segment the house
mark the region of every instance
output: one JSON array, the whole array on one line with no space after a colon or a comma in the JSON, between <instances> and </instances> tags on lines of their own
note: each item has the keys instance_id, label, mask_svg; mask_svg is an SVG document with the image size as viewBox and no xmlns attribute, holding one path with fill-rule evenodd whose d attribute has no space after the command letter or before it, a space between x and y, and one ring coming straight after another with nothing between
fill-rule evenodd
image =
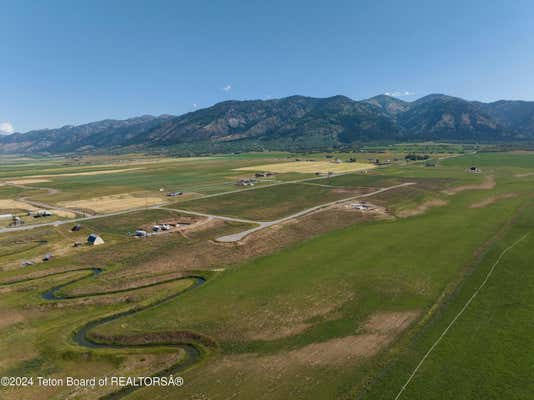
<instances>
[{"instance_id":1,"label":"house","mask_svg":"<svg viewBox=\"0 0 534 400\"><path fill-rule=\"evenodd\" d=\"M260 173L255 173L255 177L258 178L265 177L269 177L275 174L271 173L272 172L258 172Z\"/></svg>"},{"instance_id":2,"label":"house","mask_svg":"<svg viewBox=\"0 0 534 400\"><path fill-rule=\"evenodd\" d=\"M240 179L237 183L237 185L242 186L254 186L256 183L257 182L256 179L250 178L246 179Z\"/></svg>"},{"instance_id":3,"label":"house","mask_svg":"<svg viewBox=\"0 0 534 400\"><path fill-rule=\"evenodd\" d=\"M8 225L11 227L15 227L20 226L24 224L24 222L21 218L17 216L13 216L12 218L12 222Z\"/></svg>"},{"instance_id":4,"label":"house","mask_svg":"<svg viewBox=\"0 0 534 400\"><path fill-rule=\"evenodd\" d=\"M99 245L104 244L104 240L98 235L94 233L93 233L89 235L87 239L87 243L90 245Z\"/></svg>"},{"instance_id":5,"label":"house","mask_svg":"<svg viewBox=\"0 0 534 400\"><path fill-rule=\"evenodd\" d=\"M147 236L147 232L145 230L139 229L137 230L136 230L134 235L137 237L145 237Z\"/></svg>"},{"instance_id":6,"label":"house","mask_svg":"<svg viewBox=\"0 0 534 400\"><path fill-rule=\"evenodd\" d=\"M183 195L183 192L170 192L166 194L168 195L166 196L171 197L175 197Z\"/></svg>"},{"instance_id":7,"label":"house","mask_svg":"<svg viewBox=\"0 0 534 400\"><path fill-rule=\"evenodd\" d=\"M156 232L160 232L162 230L160 225L154 225L152 228L153 231Z\"/></svg>"},{"instance_id":8,"label":"house","mask_svg":"<svg viewBox=\"0 0 534 400\"><path fill-rule=\"evenodd\" d=\"M54 214L50 211L46 210L40 210L33 213L33 215L34 218L48 217L53 215Z\"/></svg>"},{"instance_id":9,"label":"house","mask_svg":"<svg viewBox=\"0 0 534 400\"><path fill-rule=\"evenodd\" d=\"M365 211L369 210L369 206L366 204L362 202L360 203L353 203L351 204L351 208L356 209L361 211Z\"/></svg>"}]
</instances>

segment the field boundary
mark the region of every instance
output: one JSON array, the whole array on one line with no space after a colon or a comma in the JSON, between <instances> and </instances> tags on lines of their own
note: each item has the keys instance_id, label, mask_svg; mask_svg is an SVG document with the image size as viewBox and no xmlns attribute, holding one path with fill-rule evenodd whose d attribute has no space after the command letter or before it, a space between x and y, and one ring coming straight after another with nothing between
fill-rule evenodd
<instances>
[{"instance_id":1,"label":"field boundary","mask_svg":"<svg viewBox=\"0 0 534 400\"><path fill-rule=\"evenodd\" d=\"M447 333L469 306L489 280L497 266L505 255L528 236L529 232L524 235L502 251L497 259L491 267L482 283L478 287L460 310L425 354L415 368L405 383L395 397L394 400L398 400L411 382L422 365L446 335Z\"/></svg>"}]
</instances>

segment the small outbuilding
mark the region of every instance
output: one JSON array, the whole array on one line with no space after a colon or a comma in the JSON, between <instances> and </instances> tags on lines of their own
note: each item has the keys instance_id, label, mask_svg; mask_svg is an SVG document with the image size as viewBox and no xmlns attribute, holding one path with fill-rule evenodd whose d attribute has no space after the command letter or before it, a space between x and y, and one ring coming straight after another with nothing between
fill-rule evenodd
<instances>
[{"instance_id":1,"label":"small outbuilding","mask_svg":"<svg viewBox=\"0 0 534 400\"><path fill-rule=\"evenodd\" d=\"M94 234L90 234L87 239L87 243L90 245L99 245L104 244L104 240L98 235L93 233Z\"/></svg>"},{"instance_id":2,"label":"small outbuilding","mask_svg":"<svg viewBox=\"0 0 534 400\"><path fill-rule=\"evenodd\" d=\"M81 230L81 225L79 224L74 225L71 229L71 231L76 232Z\"/></svg>"},{"instance_id":3,"label":"small outbuilding","mask_svg":"<svg viewBox=\"0 0 534 400\"><path fill-rule=\"evenodd\" d=\"M52 260L54 256L53 255L52 253L49 253L47 254L43 257L42 261L44 261L44 262Z\"/></svg>"}]
</instances>

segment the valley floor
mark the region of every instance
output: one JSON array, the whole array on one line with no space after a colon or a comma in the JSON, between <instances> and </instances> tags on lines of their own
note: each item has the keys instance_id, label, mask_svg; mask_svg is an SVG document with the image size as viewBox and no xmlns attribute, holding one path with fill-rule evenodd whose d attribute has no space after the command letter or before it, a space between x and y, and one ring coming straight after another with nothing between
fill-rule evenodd
<instances>
[{"instance_id":1,"label":"valley floor","mask_svg":"<svg viewBox=\"0 0 534 400\"><path fill-rule=\"evenodd\" d=\"M14 162L1 171L0 214L21 215L26 224L0 230L0 376L56 377L183 376L183 386L121 388L109 386L8 386L0 389L2 399L87 399L110 398L145 399L431 399L528 398L534 390L531 371L534 343L531 338L534 278L531 265L534 236L534 152L471 154L437 160L434 166L402 161L383 167L334 175L314 176L286 154L257 154L188 160L131 158L122 163L95 159L83 165L63 165L56 160L42 160L39 174L29 161ZM43 222L26 216L31 201L78 214L66 217L56 214ZM266 178L253 176L265 172L269 165L284 165L284 170ZM103 237L104 243L93 247L85 242L91 232ZM255 178L255 186L239 187L235 182ZM170 230L153 233L153 226L170 225ZM149 232L146 238L131 235L139 229ZM323 155L309 156L324 164ZM480 173L467 172L476 165Z\"/></svg>"}]
</instances>

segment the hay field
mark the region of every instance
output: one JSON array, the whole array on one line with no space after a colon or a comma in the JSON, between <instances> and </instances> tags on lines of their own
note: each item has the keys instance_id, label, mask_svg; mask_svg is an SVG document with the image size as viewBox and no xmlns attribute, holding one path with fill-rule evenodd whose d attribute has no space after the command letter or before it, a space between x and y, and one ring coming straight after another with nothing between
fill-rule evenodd
<instances>
[{"instance_id":1,"label":"hay field","mask_svg":"<svg viewBox=\"0 0 534 400\"><path fill-rule=\"evenodd\" d=\"M326 173L330 172L339 173L351 172L375 168L375 165L366 163L335 163L327 161L296 161L292 162L288 162L269 164L265 164L235 169L239 171L268 171L278 173L287 173L291 172L304 173L317 173L315 172Z\"/></svg>"},{"instance_id":2,"label":"hay field","mask_svg":"<svg viewBox=\"0 0 534 400\"><path fill-rule=\"evenodd\" d=\"M17 209L29 211L34 211L38 209L32 205L29 204L21 201L9 199L0 199L0 209Z\"/></svg>"},{"instance_id":3,"label":"hay field","mask_svg":"<svg viewBox=\"0 0 534 400\"><path fill-rule=\"evenodd\" d=\"M114 174L118 173L129 172L141 169L144 169L141 167L136 167L132 168L122 169L100 170L81 172L63 173L57 174L51 175L53 174L43 175L35 175L27 177L26 182L30 179L35 181L36 179L47 178L69 177L74 176L87 176L109 174ZM10 181L13 182L15 181Z\"/></svg>"},{"instance_id":4,"label":"hay field","mask_svg":"<svg viewBox=\"0 0 534 400\"><path fill-rule=\"evenodd\" d=\"M11 180L4 183L17 185L34 184L39 183L50 182L50 180L48 179L37 178L33 179L29 178L31 179L25 179Z\"/></svg>"},{"instance_id":5,"label":"hay field","mask_svg":"<svg viewBox=\"0 0 534 400\"><path fill-rule=\"evenodd\" d=\"M82 209L88 209L97 212L112 212L161 204L165 201L159 197L137 197L130 193L122 193L118 194L98 197L87 199L71 201L60 202L59 205L69 208Z\"/></svg>"}]
</instances>

